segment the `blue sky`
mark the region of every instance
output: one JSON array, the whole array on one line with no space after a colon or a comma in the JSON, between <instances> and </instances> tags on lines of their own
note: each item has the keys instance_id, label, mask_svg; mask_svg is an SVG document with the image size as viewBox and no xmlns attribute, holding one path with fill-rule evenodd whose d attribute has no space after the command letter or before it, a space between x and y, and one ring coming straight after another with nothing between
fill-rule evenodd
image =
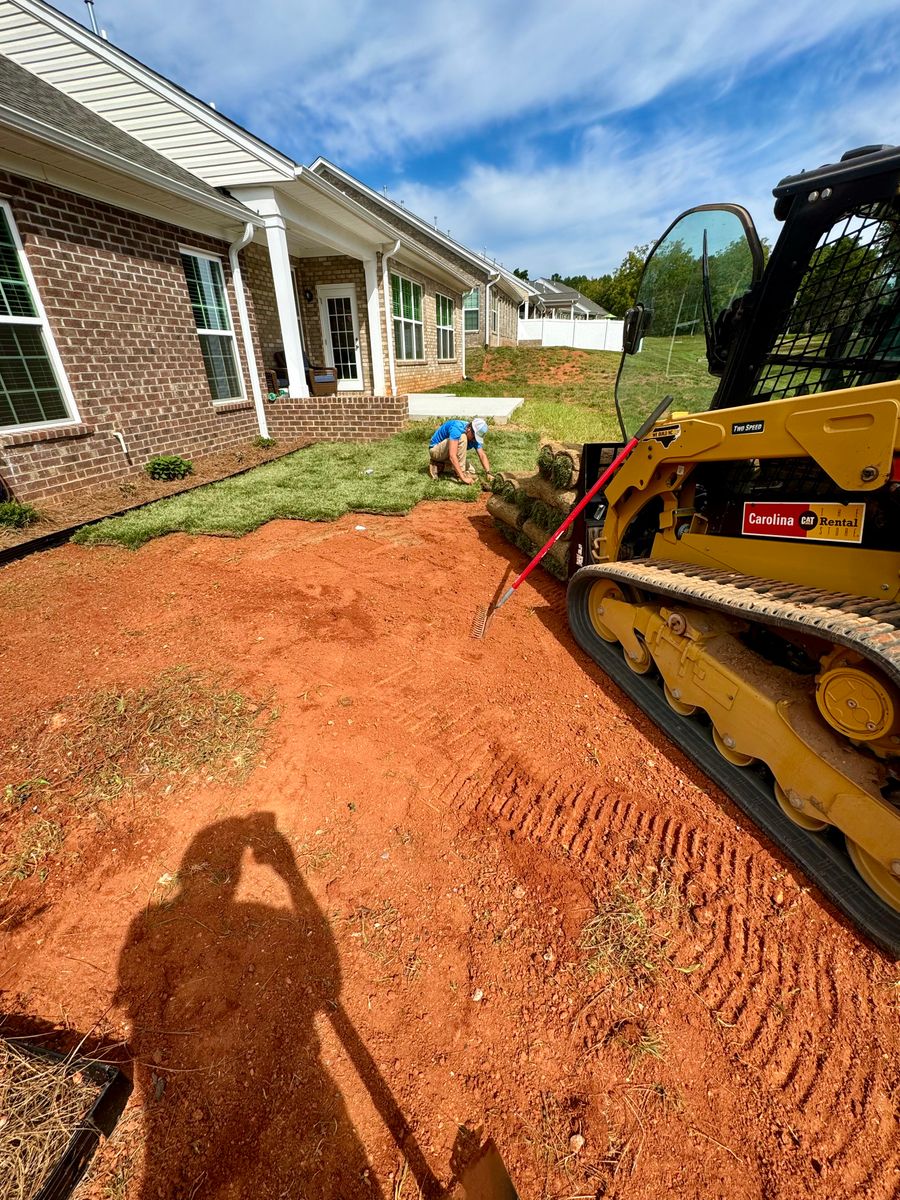
<instances>
[{"instance_id":1,"label":"blue sky","mask_svg":"<svg viewBox=\"0 0 900 1200\"><path fill-rule=\"evenodd\" d=\"M653 240L682 208L724 199L747 204L764 236L775 237L770 188L784 175L837 158L845 149L867 143L900 142L900 5L894 0L696 1L690 8L667 0L517 0L458 0L452 5L406 0L215 0L96 0L95 13L113 42L305 164L322 154L465 242L511 267L527 267L533 277L551 272L596 274L613 268L633 245ZM56 0L65 13L87 22L82 0Z\"/></svg>"}]
</instances>

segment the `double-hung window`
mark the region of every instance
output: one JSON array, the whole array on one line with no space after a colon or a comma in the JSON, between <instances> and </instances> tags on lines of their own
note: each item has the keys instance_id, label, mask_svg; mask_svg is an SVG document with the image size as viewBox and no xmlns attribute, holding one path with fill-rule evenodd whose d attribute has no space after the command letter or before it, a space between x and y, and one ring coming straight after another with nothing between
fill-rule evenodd
<instances>
[{"instance_id":1,"label":"double-hung window","mask_svg":"<svg viewBox=\"0 0 900 1200\"><path fill-rule=\"evenodd\" d=\"M182 250L181 255L196 327L213 401L225 401L243 398L243 388L221 265L218 259L189 250Z\"/></svg>"},{"instance_id":2,"label":"double-hung window","mask_svg":"<svg viewBox=\"0 0 900 1200\"><path fill-rule=\"evenodd\" d=\"M404 277L391 274L393 324L395 352L398 360L420 360L424 358L424 343L422 313L422 287Z\"/></svg>"},{"instance_id":3,"label":"double-hung window","mask_svg":"<svg viewBox=\"0 0 900 1200\"><path fill-rule=\"evenodd\" d=\"M76 416L60 362L9 207L0 201L0 428L36 427L47 423L70 421Z\"/></svg>"},{"instance_id":4,"label":"double-hung window","mask_svg":"<svg viewBox=\"0 0 900 1200\"><path fill-rule=\"evenodd\" d=\"M479 290L476 288L465 294L463 300L465 332L477 332L480 327Z\"/></svg>"},{"instance_id":5,"label":"double-hung window","mask_svg":"<svg viewBox=\"0 0 900 1200\"><path fill-rule=\"evenodd\" d=\"M496 336L499 332L499 298L494 290L491 296L491 309L490 313L491 325L491 334Z\"/></svg>"},{"instance_id":6,"label":"double-hung window","mask_svg":"<svg viewBox=\"0 0 900 1200\"><path fill-rule=\"evenodd\" d=\"M454 305L452 299L437 293L436 298L436 322L438 359L455 359L454 342Z\"/></svg>"}]
</instances>

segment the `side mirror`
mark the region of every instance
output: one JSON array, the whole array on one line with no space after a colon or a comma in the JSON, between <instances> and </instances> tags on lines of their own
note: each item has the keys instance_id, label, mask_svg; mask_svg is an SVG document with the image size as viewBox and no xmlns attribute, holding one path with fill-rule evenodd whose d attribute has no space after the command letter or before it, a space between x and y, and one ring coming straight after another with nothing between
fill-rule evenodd
<instances>
[{"instance_id":1,"label":"side mirror","mask_svg":"<svg viewBox=\"0 0 900 1200\"><path fill-rule=\"evenodd\" d=\"M623 326L623 349L625 354L635 354L639 350L644 328L644 306L639 303L625 311Z\"/></svg>"}]
</instances>

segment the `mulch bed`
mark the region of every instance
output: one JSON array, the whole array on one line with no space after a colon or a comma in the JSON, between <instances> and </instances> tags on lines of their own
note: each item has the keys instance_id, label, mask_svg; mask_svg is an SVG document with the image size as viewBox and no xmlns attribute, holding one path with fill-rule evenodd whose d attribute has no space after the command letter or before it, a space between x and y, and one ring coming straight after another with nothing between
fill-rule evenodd
<instances>
[{"instance_id":1,"label":"mulch bed","mask_svg":"<svg viewBox=\"0 0 900 1200\"><path fill-rule=\"evenodd\" d=\"M192 458L194 472L185 479L168 481L152 480L140 467L130 476L105 485L81 489L50 500L34 502L40 514L40 520L24 529L0 528L0 550L26 543L64 529L118 513L123 510L194 489L279 458L312 444L312 438L279 439L276 447L258 448L249 443L245 446Z\"/></svg>"}]
</instances>

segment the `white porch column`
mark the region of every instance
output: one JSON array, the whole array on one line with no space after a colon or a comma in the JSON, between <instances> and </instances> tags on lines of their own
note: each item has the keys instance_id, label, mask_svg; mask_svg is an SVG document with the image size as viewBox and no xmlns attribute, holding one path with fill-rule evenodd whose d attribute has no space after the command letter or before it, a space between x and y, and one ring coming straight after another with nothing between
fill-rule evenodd
<instances>
[{"instance_id":1,"label":"white porch column","mask_svg":"<svg viewBox=\"0 0 900 1200\"><path fill-rule=\"evenodd\" d=\"M284 219L280 214L265 216L266 234L281 335L288 376L288 389L291 397L308 397L309 393L303 361L303 354L291 272L291 266Z\"/></svg>"},{"instance_id":2,"label":"white porch column","mask_svg":"<svg viewBox=\"0 0 900 1200\"><path fill-rule=\"evenodd\" d=\"M386 396L386 385L378 273L376 256L364 256L363 261L365 277L367 304L369 344L372 368L372 384L373 394L377 396Z\"/></svg>"}]
</instances>

